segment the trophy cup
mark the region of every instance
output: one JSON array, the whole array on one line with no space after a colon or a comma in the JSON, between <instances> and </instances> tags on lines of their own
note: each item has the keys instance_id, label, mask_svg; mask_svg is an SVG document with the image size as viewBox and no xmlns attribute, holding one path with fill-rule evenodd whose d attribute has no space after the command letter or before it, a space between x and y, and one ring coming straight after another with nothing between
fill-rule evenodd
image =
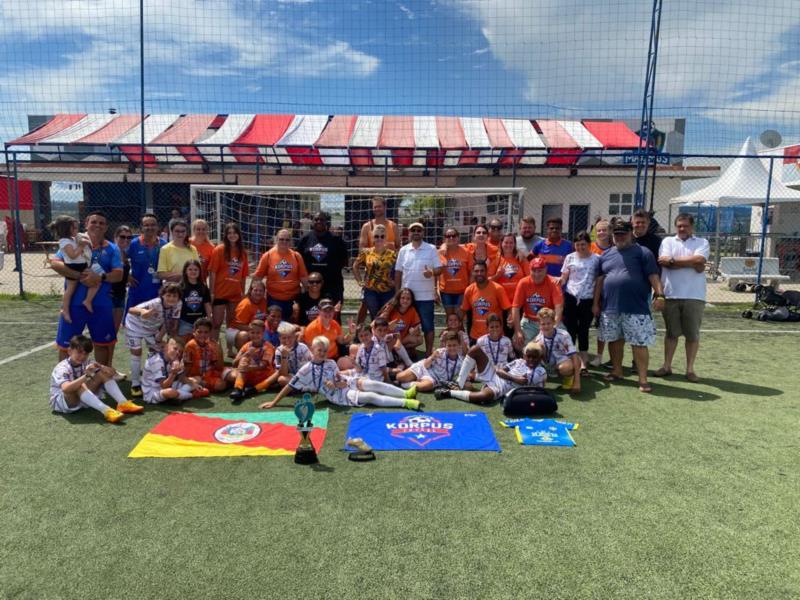
<instances>
[{"instance_id":1,"label":"trophy cup","mask_svg":"<svg viewBox=\"0 0 800 600\"><path fill-rule=\"evenodd\" d=\"M312 417L315 410L315 407L310 394L306 393L302 398L297 400L294 406L294 412L298 419L298 423L297 428L301 435L301 440L296 450L294 457L295 464L309 465L318 463L317 454L309 438L309 433L313 428Z\"/></svg>"}]
</instances>

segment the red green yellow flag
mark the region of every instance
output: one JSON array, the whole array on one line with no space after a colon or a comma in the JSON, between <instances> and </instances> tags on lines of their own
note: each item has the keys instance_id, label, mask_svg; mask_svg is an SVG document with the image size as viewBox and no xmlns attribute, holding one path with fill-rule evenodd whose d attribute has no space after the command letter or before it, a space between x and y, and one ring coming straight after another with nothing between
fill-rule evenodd
<instances>
[{"instance_id":1,"label":"red green yellow flag","mask_svg":"<svg viewBox=\"0 0 800 600\"><path fill-rule=\"evenodd\" d=\"M300 433L296 430L297 418L292 411L273 412L241 413L171 413L146 434L129 454L129 458L167 458L237 456L292 456L300 440ZM313 415L314 428L308 436L318 452L322 448L327 428L328 410L319 410Z\"/></svg>"}]
</instances>

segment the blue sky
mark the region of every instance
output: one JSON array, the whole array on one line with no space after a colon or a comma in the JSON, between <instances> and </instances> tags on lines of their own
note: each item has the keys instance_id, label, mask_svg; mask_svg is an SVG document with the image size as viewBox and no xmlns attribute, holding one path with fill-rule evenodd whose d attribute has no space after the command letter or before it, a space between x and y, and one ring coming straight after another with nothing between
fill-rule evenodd
<instances>
[{"instance_id":1,"label":"blue sky","mask_svg":"<svg viewBox=\"0 0 800 600\"><path fill-rule=\"evenodd\" d=\"M157 113L212 112L251 112L462 115L469 116L638 118L651 8L646 0L402 0L146 0L146 111ZM687 151L730 152L737 150L744 137L774 127L789 141L800 141L800 13L792 3L769 0L665 0L657 94L657 115L688 118ZM0 5L0 50L5 74L0 84L0 133L6 141L26 129L26 113L139 111L138 1L129 0L4 0Z\"/></svg>"}]
</instances>

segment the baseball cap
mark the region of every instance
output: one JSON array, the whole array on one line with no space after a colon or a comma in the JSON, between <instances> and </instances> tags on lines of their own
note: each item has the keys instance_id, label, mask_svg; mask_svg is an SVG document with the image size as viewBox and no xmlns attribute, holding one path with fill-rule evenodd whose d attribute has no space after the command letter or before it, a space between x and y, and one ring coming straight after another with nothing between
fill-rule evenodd
<instances>
[{"instance_id":1,"label":"baseball cap","mask_svg":"<svg viewBox=\"0 0 800 600\"><path fill-rule=\"evenodd\" d=\"M530 263L530 268L533 269L542 269L546 268L546 263L544 259L540 257L535 257Z\"/></svg>"},{"instance_id":2,"label":"baseball cap","mask_svg":"<svg viewBox=\"0 0 800 600\"><path fill-rule=\"evenodd\" d=\"M619 220L613 226L612 232L616 233L620 232L623 233L632 232L632 226L630 222Z\"/></svg>"},{"instance_id":3,"label":"baseball cap","mask_svg":"<svg viewBox=\"0 0 800 600\"><path fill-rule=\"evenodd\" d=\"M323 298L319 301L318 306L320 310L323 310L327 308L331 308L335 307L331 299L327 298Z\"/></svg>"},{"instance_id":4,"label":"baseball cap","mask_svg":"<svg viewBox=\"0 0 800 600\"><path fill-rule=\"evenodd\" d=\"M410 230L416 228L424 229L424 225L422 223L418 222L413 222L415 223L410 224L408 228Z\"/></svg>"}]
</instances>

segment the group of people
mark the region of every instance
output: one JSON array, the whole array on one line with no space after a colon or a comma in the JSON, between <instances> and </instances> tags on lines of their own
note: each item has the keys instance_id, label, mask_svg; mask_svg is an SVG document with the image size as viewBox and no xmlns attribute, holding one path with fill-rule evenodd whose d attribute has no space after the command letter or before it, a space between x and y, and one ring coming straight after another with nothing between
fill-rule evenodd
<instances>
[{"instance_id":1,"label":"group of people","mask_svg":"<svg viewBox=\"0 0 800 600\"><path fill-rule=\"evenodd\" d=\"M137 236L124 224L107 240L107 219L100 211L87 215L82 234L75 219L60 216L52 226L61 246L51 266L67 280L57 336L60 358L51 381L51 407L65 413L87 406L101 410L109 421L117 423L125 412L141 412L142 406L123 397L116 382L125 377L111 366L118 330L124 326L130 357L131 396L147 403L184 400L227 390L235 403L268 389L280 389L275 398L260 405L267 409L294 391L322 393L334 404L418 407L417 391L474 402L498 399L514 385L542 385L548 375L561 377L563 387L577 394L589 366L599 366L607 343L612 363L606 381L621 379L624 345L631 344L640 390L648 392L648 348L655 343L655 325L650 308L663 312L666 325L665 361L655 375L670 375L678 337L686 337L687 379L697 381L694 367L705 296L704 268L709 243L694 236L692 215L679 214L675 222L677 234L662 240L651 231L649 213L640 210L630 219L597 220L591 232L578 232L572 241L563 238L561 218L547 220L544 239L537 236L535 219L523 217L516 234L507 232L499 218L476 226L465 244L456 228L445 228L438 247L426 241L425 225L419 221L408 225L408 243L401 246L400 226L387 218L384 198L372 198L373 217L362 226L352 275L363 291L358 314L343 327L344 275L348 254L341 238L330 233L330 217L322 211L313 216L312 227L293 248L291 231L281 228L252 273L239 225L226 223L220 243L210 241L206 221L172 218L169 223L170 242L160 239L158 218L149 213L142 216ZM589 361L589 332L594 322L598 327L598 356ZM435 305L443 307L447 327L435 338ZM101 388L118 402L115 409L98 399ZM469 381L485 385L475 392ZM225 363L224 346L232 363Z\"/></svg>"}]
</instances>

